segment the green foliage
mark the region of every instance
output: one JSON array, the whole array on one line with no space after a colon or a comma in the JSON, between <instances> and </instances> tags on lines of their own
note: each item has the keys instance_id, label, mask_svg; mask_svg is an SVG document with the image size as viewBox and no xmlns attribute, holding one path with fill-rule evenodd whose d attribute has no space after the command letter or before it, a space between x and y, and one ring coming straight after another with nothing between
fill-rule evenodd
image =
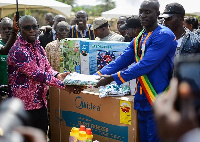
<instances>
[{"instance_id":1,"label":"green foliage","mask_svg":"<svg viewBox=\"0 0 200 142\"><path fill-rule=\"evenodd\" d=\"M99 6L76 6L71 10L76 13L77 11L82 10L86 11L87 12L89 16L100 16L102 11L102 8Z\"/></svg>"},{"instance_id":2,"label":"green foliage","mask_svg":"<svg viewBox=\"0 0 200 142\"><path fill-rule=\"evenodd\" d=\"M103 4L101 4L94 6L82 5L84 6L77 6L73 7L72 11L76 13L77 11L82 10L86 11L87 12L89 16L95 16L93 17L97 16L101 16L101 13L112 9L116 7L115 1L114 3L112 0L98 0L103 2L101 3Z\"/></svg>"},{"instance_id":3,"label":"green foliage","mask_svg":"<svg viewBox=\"0 0 200 142\"><path fill-rule=\"evenodd\" d=\"M116 7L115 1L114 3L112 0L97 0L102 2L103 3L99 6L102 6L103 11L102 9L103 12L106 11L110 10Z\"/></svg>"},{"instance_id":4,"label":"green foliage","mask_svg":"<svg viewBox=\"0 0 200 142\"><path fill-rule=\"evenodd\" d=\"M75 4L75 0L55 0L66 4L73 6Z\"/></svg>"},{"instance_id":5,"label":"green foliage","mask_svg":"<svg viewBox=\"0 0 200 142\"><path fill-rule=\"evenodd\" d=\"M86 6L88 5L79 6L77 2L76 4L76 0L57 0L57 1L71 5L73 7L72 10L72 11L76 13L77 11L82 10L86 11L87 12L89 16L100 16L102 12L110 10L116 7L115 1L114 3L112 0L97 0L101 2L101 3L103 3L95 6ZM74 6L75 5L77 6Z\"/></svg>"}]
</instances>

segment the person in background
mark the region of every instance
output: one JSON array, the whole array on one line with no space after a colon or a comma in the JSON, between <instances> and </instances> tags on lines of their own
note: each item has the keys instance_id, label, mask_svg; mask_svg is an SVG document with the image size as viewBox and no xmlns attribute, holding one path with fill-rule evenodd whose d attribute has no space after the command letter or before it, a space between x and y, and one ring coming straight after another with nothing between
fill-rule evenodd
<instances>
[{"instance_id":1,"label":"person in background","mask_svg":"<svg viewBox=\"0 0 200 142\"><path fill-rule=\"evenodd\" d=\"M95 18L93 21L93 28L95 33L97 37L96 36L95 40L100 41L119 41L123 42L124 41L124 37L123 36L116 33L112 31L110 31L109 24L108 25L108 20L106 18L102 17L97 17L99 18Z\"/></svg>"},{"instance_id":2,"label":"person in background","mask_svg":"<svg viewBox=\"0 0 200 142\"><path fill-rule=\"evenodd\" d=\"M18 26L16 20L16 16L14 16L14 21L7 17L2 18L1 22L0 23L0 31L2 38L1 40L0 38L0 75L0 101L2 100L2 96L8 95L7 94L8 77L7 70L7 55L10 49L14 43L16 39L18 32Z\"/></svg>"},{"instance_id":3,"label":"person in background","mask_svg":"<svg viewBox=\"0 0 200 142\"><path fill-rule=\"evenodd\" d=\"M52 27L48 25L44 27L44 32L41 32L40 36L39 34L39 40L41 45L45 50L46 45L53 40L52 37L51 33Z\"/></svg>"},{"instance_id":4,"label":"person in background","mask_svg":"<svg viewBox=\"0 0 200 142\"><path fill-rule=\"evenodd\" d=\"M62 21L58 23L56 27L56 33L57 39L47 44L47 46L45 48L46 55L49 62L52 68L56 71L60 72L60 53L61 55L60 50L60 40L68 37L69 35L69 30L70 26L67 22L63 21ZM49 123L49 130L48 135L49 139L51 139L51 135L50 130L51 132L50 125L50 121ZM47 100L49 103L49 90L47 93ZM48 112L50 116L50 107L48 104Z\"/></svg>"},{"instance_id":5,"label":"person in background","mask_svg":"<svg viewBox=\"0 0 200 142\"><path fill-rule=\"evenodd\" d=\"M183 23L186 28L187 28L192 32L197 33L195 34L200 35L200 30L198 26L198 19L195 17L189 16L185 18L184 17L184 22Z\"/></svg>"},{"instance_id":6,"label":"person in background","mask_svg":"<svg viewBox=\"0 0 200 142\"><path fill-rule=\"evenodd\" d=\"M5 17L3 18L2 19L0 25L0 30L1 34L0 45L2 46L0 46L3 50L3 46L5 49L5 46L11 34L13 27L13 22L10 18L6 17ZM5 53L7 56L8 50L7 53Z\"/></svg>"},{"instance_id":7,"label":"person in background","mask_svg":"<svg viewBox=\"0 0 200 142\"><path fill-rule=\"evenodd\" d=\"M52 32L51 30L52 37L53 35L53 40L54 40L58 39L56 37L56 27L59 22L64 21L66 22L66 18L62 15L56 15L54 18L54 22Z\"/></svg>"},{"instance_id":8,"label":"person in background","mask_svg":"<svg viewBox=\"0 0 200 142\"><path fill-rule=\"evenodd\" d=\"M39 40L37 40L38 32L38 27L37 22L35 18L29 15L25 15L19 19L19 27L20 35L10 50L8 56L7 60L8 70L8 85L9 93L10 97L16 97L22 100L24 104L24 108L27 112L31 118L30 122L30 126L38 128L42 130L46 135L48 126L47 105L46 95L47 93L47 86L58 87L56 88L64 89L69 92L72 92L76 88L73 86L69 86L65 87L62 81L67 75L69 73L60 73L52 69L49 63L44 50L41 46Z\"/></svg>"},{"instance_id":9,"label":"person in background","mask_svg":"<svg viewBox=\"0 0 200 142\"><path fill-rule=\"evenodd\" d=\"M52 28L54 21L54 19L52 13L47 13L45 16L45 18L46 24L51 26Z\"/></svg>"},{"instance_id":10,"label":"person in background","mask_svg":"<svg viewBox=\"0 0 200 142\"><path fill-rule=\"evenodd\" d=\"M127 32L125 31L127 30L120 29L120 25L121 26L126 23L127 17L125 16L120 16L117 21L117 27L119 34L120 34L124 37L125 37Z\"/></svg>"},{"instance_id":11,"label":"person in background","mask_svg":"<svg viewBox=\"0 0 200 142\"><path fill-rule=\"evenodd\" d=\"M77 12L75 16L76 25L72 25L70 28L70 33L69 38L90 38L88 39L93 40L95 39L95 35L93 29L92 31L92 26L91 24L87 24L88 19L88 15L86 11L81 10Z\"/></svg>"},{"instance_id":12,"label":"person in background","mask_svg":"<svg viewBox=\"0 0 200 142\"><path fill-rule=\"evenodd\" d=\"M174 58L177 45L173 32L168 28L157 23L158 16L160 15L159 7L160 5L157 0L144 0L141 4L139 10L139 15L141 24L144 28L139 34L129 45L121 55L114 61L107 65L95 74L102 75L100 80L95 87L104 86L114 81L119 85L126 82L131 80L137 78L137 82L134 101L134 109L137 110L138 116L140 136L140 142L156 142L161 141L158 134L153 112L152 107L157 95L166 90L169 84L172 75ZM128 67L125 71L121 71L121 69Z\"/></svg>"},{"instance_id":13,"label":"person in background","mask_svg":"<svg viewBox=\"0 0 200 142\"><path fill-rule=\"evenodd\" d=\"M62 15L56 15L54 18L54 23L52 27L52 28L49 26L46 27L46 32L43 34L39 36L39 40L42 47L45 48L47 44L55 40L56 38L57 40L56 35L56 30L55 30L58 23L62 21L66 21L66 18Z\"/></svg>"},{"instance_id":14,"label":"person in background","mask_svg":"<svg viewBox=\"0 0 200 142\"><path fill-rule=\"evenodd\" d=\"M199 127L200 117L199 111L195 110L194 102L195 98L193 94L190 92L192 92L192 88L188 82L178 82L178 78L173 77L170 83L170 92L166 93L166 92L158 96L153 106L154 113L160 136L163 142L199 142L200 140L200 131ZM177 110L177 100L178 98L181 105L181 106L179 110Z\"/></svg>"},{"instance_id":15,"label":"person in background","mask_svg":"<svg viewBox=\"0 0 200 142\"><path fill-rule=\"evenodd\" d=\"M127 33L127 31L128 30L119 28L126 23L127 17L125 16L120 16L117 22L117 28L119 32L124 38L124 42L129 42L133 39L130 37L129 36Z\"/></svg>"},{"instance_id":16,"label":"person in background","mask_svg":"<svg viewBox=\"0 0 200 142\"><path fill-rule=\"evenodd\" d=\"M183 6L181 4L177 3L169 3L171 4L167 4L165 10L161 16L160 14L160 18L164 18L164 25L171 29L175 35L178 43L176 53L176 58L178 58L181 56L179 55L186 56L190 54L195 54L200 53L200 37L196 34L190 31L189 29L185 28L184 29L183 23L185 14L185 10Z\"/></svg>"},{"instance_id":17,"label":"person in background","mask_svg":"<svg viewBox=\"0 0 200 142\"><path fill-rule=\"evenodd\" d=\"M135 15L132 16L127 18L126 23L119 28L122 30L126 30L127 32L128 37L130 37L130 41L129 42L133 40L133 38L134 38L142 31L143 27L141 24L139 16Z\"/></svg>"},{"instance_id":18,"label":"person in background","mask_svg":"<svg viewBox=\"0 0 200 142\"><path fill-rule=\"evenodd\" d=\"M72 19L70 22L71 27L72 25L76 25L76 19Z\"/></svg>"},{"instance_id":19,"label":"person in background","mask_svg":"<svg viewBox=\"0 0 200 142\"><path fill-rule=\"evenodd\" d=\"M56 27L56 32L57 38L56 40L51 42L48 44L47 45L45 49L46 53L46 55L50 64L53 69L59 72L60 70L60 45L59 41L62 39L67 38L69 36L70 26L67 22L63 21L62 21L58 23Z\"/></svg>"},{"instance_id":20,"label":"person in background","mask_svg":"<svg viewBox=\"0 0 200 142\"><path fill-rule=\"evenodd\" d=\"M3 55L7 55L9 51L16 39L16 37L18 33L18 26L15 18L17 17L15 16L14 15L14 20L13 22L10 18L6 17L2 18L0 25L1 38L0 41L0 54Z\"/></svg>"},{"instance_id":21,"label":"person in background","mask_svg":"<svg viewBox=\"0 0 200 142\"><path fill-rule=\"evenodd\" d=\"M48 34L49 34L49 32L52 28L53 24L53 17L52 13L47 13L45 16L46 25L39 28L39 35ZM44 37L46 38L48 36L45 35ZM44 46L43 44L42 46ZM49 29L50 27L50 30Z\"/></svg>"}]
</instances>

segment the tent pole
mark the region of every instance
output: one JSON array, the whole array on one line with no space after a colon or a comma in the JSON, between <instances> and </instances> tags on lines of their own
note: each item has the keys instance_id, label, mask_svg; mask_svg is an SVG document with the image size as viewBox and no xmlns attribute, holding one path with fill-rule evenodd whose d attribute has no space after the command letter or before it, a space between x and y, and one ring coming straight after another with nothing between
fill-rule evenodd
<instances>
[{"instance_id":1,"label":"tent pole","mask_svg":"<svg viewBox=\"0 0 200 142\"><path fill-rule=\"evenodd\" d=\"M1 18L3 18L3 8L1 8Z\"/></svg>"},{"instance_id":2,"label":"tent pole","mask_svg":"<svg viewBox=\"0 0 200 142\"><path fill-rule=\"evenodd\" d=\"M26 14L26 4L25 6L25 16Z\"/></svg>"}]
</instances>

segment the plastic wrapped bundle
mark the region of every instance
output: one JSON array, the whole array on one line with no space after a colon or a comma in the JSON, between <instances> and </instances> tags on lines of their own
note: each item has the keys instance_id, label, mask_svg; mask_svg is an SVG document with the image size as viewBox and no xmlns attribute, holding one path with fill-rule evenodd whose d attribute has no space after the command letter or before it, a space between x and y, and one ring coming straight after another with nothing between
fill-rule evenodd
<instances>
[{"instance_id":1,"label":"plastic wrapped bundle","mask_svg":"<svg viewBox=\"0 0 200 142\"><path fill-rule=\"evenodd\" d=\"M121 96L130 95L131 90L130 89L129 83L127 82L121 85L118 85L114 82L112 82L112 83L105 86L100 86L99 93L99 97L101 98L107 96Z\"/></svg>"},{"instance_id":2,"label":"plastic wrapped bundle","mask_svg":"<svg viewBox=\"0 0 200 142\"><path fill-rule=\"evenodd\" d=\"M88 86L95 86L99 80L97 80L101 77L97 75L89 75L81 74L74 72L72 73L71 73L65 77L65 79L63 81L64 84L67 85L73 85Z\"/></svg>"}]
</instances>

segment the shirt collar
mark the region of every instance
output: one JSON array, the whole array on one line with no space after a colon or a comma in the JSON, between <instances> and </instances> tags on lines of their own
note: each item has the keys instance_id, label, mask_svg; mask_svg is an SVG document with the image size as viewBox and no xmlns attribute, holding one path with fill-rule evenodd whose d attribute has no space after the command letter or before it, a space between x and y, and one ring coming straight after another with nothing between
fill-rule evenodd
<instances>
[{"instance_id":1,"label":"shirt collar","mask_svg":"<svg viewBox=\"0 0 200 142\"><path fill-rule=\"evenodd\" d=\"M52 31L53 35L57 33L56 32L53 28Z\"/></svg>"},{"instance_id":2,"label":"shirt collar","mask_svg":"<svg viewBox=\"0 0 200 142\"><path fill-rule=\"evenodd\" d=\"M5 46L5 42L4 44L1 38L0 40L0 44L4 46Z\"/></svg>"},{"instance_id":3,"label":"shirt collar","mask_svg":"<svg viewBox=\"0 0 200 142\"><path fill-rule=\"evenodd\" d=\"M191 33L191 31L187 28L185 26L184 30L185 28L185 35L183 37L185 36L186 38L190 37Z\"/></svg>"},{"instance_id":4,"label":"shirt collar","mask_svg":"<svg viewBox=\"0 0 200 142\"><path fill-rule=\"evenodd\" d=\"M83 31L88 31L88 24L86 24L86 29ZM77 31L80 32L80 31L77 25L76 24L77 28Z\"/></svg>"},{"instance_id":5,"label":"shirt collar","mask_svg":"<svg viewBox=\"0 0 200 142\"><path fill-rule=\"evenodd\" d=\"M32 44L28 42L20 35L18 38L18 39L20 43L20 44L24 45L28 45ZM34 45L40 45L40 42L37 38L36 41L35 40Z\"/></svg>"}]
</instances>

